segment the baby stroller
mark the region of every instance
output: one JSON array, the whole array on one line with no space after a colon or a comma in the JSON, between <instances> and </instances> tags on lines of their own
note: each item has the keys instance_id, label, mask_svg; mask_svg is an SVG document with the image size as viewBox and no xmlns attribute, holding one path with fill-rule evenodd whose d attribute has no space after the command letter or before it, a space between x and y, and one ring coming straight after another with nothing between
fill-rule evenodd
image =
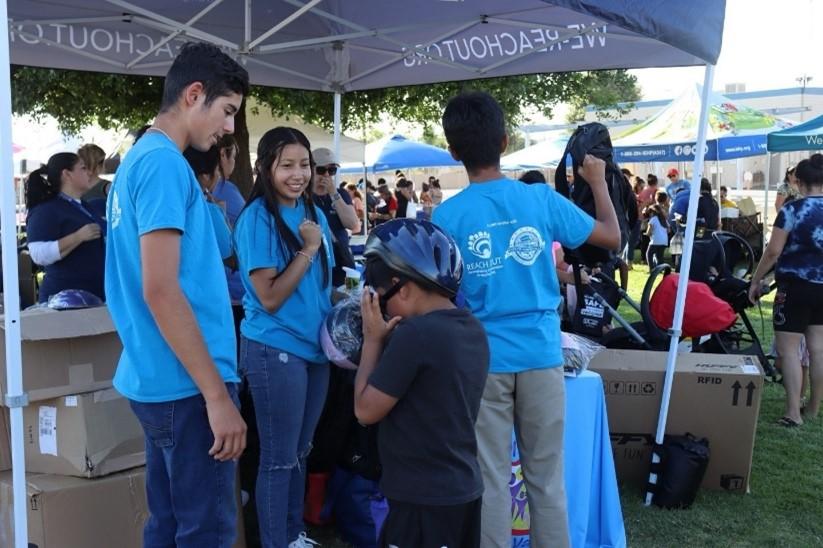
<instances>
[{"instance_id":1,"label":"baby stroller","mask_svg":"<svg viewBox=\"0 0 823 548\"><path fill-rule=\"evenodd\" d=\"M771 361L764 351L761 342L747 313L748 309L754 306L748 299L748 292L756 258L754 251L746 239L735 233L723 231L715 231L710 237L695 241L692 265L689 275L690 279L706 283L717 297L730 304L737 316L736 323L726 330L713 334L706 340L696 345L695 350L703 352L756 355L767 377L776 379L777 373Z\"/></svg>"},{"instance_id":2,"label":"baby stroller","mask_svg":"<svg viewBox=\"0 0 823 548\"><path fill-rule=\"evenodd\" d=\"M756 355L768 377L775 378L774 367L764 352L758 336L746 312L752 305L748 299L749 278L753 271L755 258L754 253L746 241L736 234L717 231L695 241L690 280L705 283L713 295L730 306L724 306L726 311L733 310L733 323L727 327L692 340L692 347L695 352ZM652 270L645 284L640 303L635 302L610 276L600 273L592 276L592 281L587 287L577 282L578 294L583 295L567 324L570 331L587 337L608 348L626 349L667 350L669 345L670 335L661 316L656 321L651 302L660 278L672 274L672 267L662 263ZM621 299L639 312L642 321L629 323L616 310ZM674 306L672 296L663 315L670 322ZM609 323L612 319L620 325L610 330L602 330L602 324Z\"/></svg>"},{"instance_id":3,"label":"baby stroller","mask_svg":"<svg viewBox=\"0 0 823 548\"><path fill-rule=\"evenodd\" d=\"M660 265L653 270L645 284L640 303L638 303L614 280L613 269L602 268L595 274L591 274L589 284L583 285L579 278L579 274L575 271L577 301L573 310L567 313L565 323L566 330L586 337L608 348L625 349L662 350L667 348L669 338L667 332L656 325L649 311L650 298L657 278L672 271L668 265ZM629 322L617 311L621 299L639 313L642 321ZM619 325L611 328L612 321Z\"/></svg>"}]
</instances>

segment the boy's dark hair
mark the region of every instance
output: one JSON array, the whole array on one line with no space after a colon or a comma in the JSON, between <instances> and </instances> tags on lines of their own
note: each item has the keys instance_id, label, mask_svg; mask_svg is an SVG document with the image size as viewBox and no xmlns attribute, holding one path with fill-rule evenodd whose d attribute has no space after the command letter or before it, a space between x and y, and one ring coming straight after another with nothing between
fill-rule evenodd
<instances>
[{"instance_id":1,"label":"boy's dark hair","mask_svg":"<svg viewBox=\"0 0 823 548\"><path fill-rule=\"evenodd\" d=\"M192 147L188 147L183 154L196 176L205 175L213 175L220 162L220 148L216 145L211 147L207 152L200 151Z\"/></svg>"},{"instance_id":2,"label":"boy's dark hair","mask_svg":"<svg viewBox=\"0 0 823 548\"><path fill-rule=\"evenodd\" d=\"M545 177L540 171L536 170L531 170L524 173L518 180L527 184L542 183L546 183Z\"/></svg>"},{"instance_id":3,"label":"boy's dark hair","mask_svg":"<svg viewBox=\"0 0 823 548\"><path fill-rule=\"evenodd\" d=\"M442 126L449 146L470 172L481 168L499 166L501 146L506 136L505 121L502 109L492 96L483 92L470 92L455 96L448 102L442 117Z\"/></svg>"},{"instance_id":4,"label":"boy's dark hair","mask_svg":"<svg viewBox=\"0 0 823 548\"><path fill-rule=\"evenodd\" d=\"M249 80L248 72L239 64L215 46L210 44L189 42L181 48L165 78L160 112L166 112L174 106L185 88L195 82L201 82L206 96L204 105L210 105L216 98L234 93L248 96Z\"/></svg>"},{"instance_id":5,"label":"boy's dark hair","mask_svg":"<svg viewBox=\"0 0 823 548\"><path fill-rule=\"evenodd\" d=\"M728 189L725 185L720 187L721 192L727 192L728 194Z\"/></svg>"},{"instance_id":6,"label":"boy's dark hair","mask_svg":"<svg viewBox=\"0 0 823 548\"><path fill-rule=\"evenodd\" d=\"M385 178L381 177L379 179L378 177L377 185L378 187L386 184L386 182Z\"/></svg>"},{"instance_id":7,"label":"boy's dark hair","mask_svg":"<svg viewBox=\"0 0 823 548\"><path fill-rule=\"evenodd\" d=\"M647 178L647 185L650 186L656 186L658 183L658 178L653 174L649 174Z\"/></svg>"}]
</instances>

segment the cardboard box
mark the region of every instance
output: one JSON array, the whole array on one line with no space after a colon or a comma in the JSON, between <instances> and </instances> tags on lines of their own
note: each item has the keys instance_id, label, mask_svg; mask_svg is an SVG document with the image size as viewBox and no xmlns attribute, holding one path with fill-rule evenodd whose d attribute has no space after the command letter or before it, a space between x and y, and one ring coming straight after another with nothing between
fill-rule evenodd
<instances>
[{"instance_id":1,"label":"cardboard box","mask_svg":"<svg viewBox=\"0 0 823 548\"><path fill-rule=\"evenodd\" d=\"M27 475L27 508L29 545L39 548L142 548L142 527L147 516L145 490L145 468L138 468L130 471L91 480L64 476L32 474ZM13 494L11 472L2 472L0 476L0 547L13 547Z\"/></svg>"},{"instance_id":2,"label":"cardboard box","mask_svg":"<svg viewBox=\"0 0 823 548\"><path fill-rule=\"evenodd\" d=\"M40 548L142 548L143 527L148 515L145 487L145 468L142 467L97 479L83 479L64 476L36 474L27 474L27 502L29 546ZM0 548L13 547L13 493L11 472L1 472L0 477ZM246 548L242 512L238 512L238 536L232 548Z\"/></svg>"},{"instance_id":3,"label":"cardboard box","mask_svg":"<svg viewBox=\"0 0 823 548\"><path fill-rule=\"evenodd\" d=\"M764 377L756 358L751 356L687 353L678 355L665 433L681 435L687 432L708 439L711 456L701 487L708 489L744 492L748 490L752 456ZM616 472L620 481L641 486L646 484L662 394L667 355L663 352L605 350L596 355L589 367L603 377Z\"/></svg>"},{"instance_id":4,"label":"cardboard box","mask_svg":"<svg viewBox=\"0 0 823 548\"><path fill-rule=\"evenodd\" d=\"M142 427L130 409L128 401L110 387L105 390L76 395L71 395L33 403L24 408L24 419L26 470L33 473L67 475L90 478L97 477L140 466L145 465L145 443Z\"/></svg>"},{"instance_id":5,"label":"cardboard box","mask_svg":"<svg viewBox=\"0 0 823 548\"><path fill-rule=\"evenodd\" d=\"M122 350L123 349L106 306L86 309L57 311L49 309L38 309L22 312L20 316L22 346L23 386L29 397L29 402L109 388ZM0 389L6 394L5 335L0 321L0 364Z\"/></svg>"},{"instance_id":6,"label":"cardboard box","mask_svg":"<svg viewBox=\"0 0 823 548\"><path fill-rule=\"evenodd\" d=\"M11 469L12 463L10 440L10 409L0 406L0 472Z\"/></svg>"}]
</instances>

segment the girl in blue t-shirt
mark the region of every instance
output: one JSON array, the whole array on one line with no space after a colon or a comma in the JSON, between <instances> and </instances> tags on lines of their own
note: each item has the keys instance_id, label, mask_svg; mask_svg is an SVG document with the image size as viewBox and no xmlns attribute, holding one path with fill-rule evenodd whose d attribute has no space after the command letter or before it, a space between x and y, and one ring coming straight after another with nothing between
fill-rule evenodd
<instances>
[{"instance_id":1,"label":"girl in blue t-shirt","mask_svg":"<svg viewBox=\"0 0 823 548\"><path fill-rule=\"evenodd\" d=\"M823 396L823 229L823 154L814 154L811 158L800 162L794 171L803 196L782 207L775 222L771 238L752 279L749 295L753 302L760 298L762 280L776 263L775 278L778 286L774 301L773 316L776 346L782 361L783 385L786 391L785 415L777 421L781 426L794 427L802 425L803 419L816 418ZM811 383L810 399L805 408L801 408L802 373L799 350L804 334L810 358L809 374Z\"/></svg>"},{"instance_id":2,"label":"girl in blue t-shirt","mask_svg":"<svg viewBox=\"0 0 823 548\"><path fill-rule=\"evenodd\" d=\"M262 545L267 546L304 546L303 508L306 460L327 392L329 372L319 341L320 326L331 306L331 235L324 215L313 203L309 189L314 167L308 139L297 129L279 127L266 132L258 146L257 176L248 204L238 218L234 234L239 269L246 291L243 301L245 317L241 324L240 370L250 388L260 439L260 463L256 486L256 498Z\"/></svg>"},{"instance_id":3,"label":"girl in blue t-shirt","mask_svg":"<svg viewBox=\"0 0 823 548\"><path fill-rule=\"evenodd\" d=\"M33 262L45 267L45 276L39 288L39 302L46 302L49 297L65 289L82 289L104 299L105 220L99 209L91 206L82 197L92 186L86 166L78 155L66 152L53 155L46 165L32 172L26 182L27 232L28 246Z\"/></svg>"}]
</instances>

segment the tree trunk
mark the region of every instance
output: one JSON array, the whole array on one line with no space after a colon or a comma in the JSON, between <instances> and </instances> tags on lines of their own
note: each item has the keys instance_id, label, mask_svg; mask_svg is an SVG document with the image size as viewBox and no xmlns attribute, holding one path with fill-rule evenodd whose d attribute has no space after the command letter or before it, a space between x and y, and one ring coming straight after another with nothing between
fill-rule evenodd
<instances>
[{"instance_id":1,"label":"tree trunk","mask_svg":"<svg viewBox=\"0 0 823 548\"><path fill-rule=\"evenodd\" d=\"M244 100L243 104L235 117L235 129L234 136L238 144L239 152L237 157L234 171L231 178L245 198L248 198L253 184L253 173L250 158L250 152L249 133L246 118L246 101Z\"/></svg>"}]
</instances>

